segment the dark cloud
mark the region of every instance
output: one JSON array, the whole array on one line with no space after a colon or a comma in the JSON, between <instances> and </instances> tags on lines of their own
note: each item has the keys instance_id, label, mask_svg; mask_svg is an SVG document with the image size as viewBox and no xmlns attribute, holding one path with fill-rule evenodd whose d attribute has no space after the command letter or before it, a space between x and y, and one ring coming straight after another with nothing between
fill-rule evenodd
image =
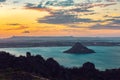
<instances>
[{"instance_id":1,"label":"dark cloud","mask_svg":"<svg viewBox=\"0 0 120 80\"><path fill-rule=\"evenodd\" d=\"M102 17L109 18L109 19L104 20L107 21L111 21L120 23L120 16L116 16L112 17L114 16L105 15Z\"/></svg>"},{"instance_id":2,"label":"dark cloud","mask_svg":"<svg viewBox=\"0 0 120 80\"><path fill-rule=\"evenodd\" d=\"M112 24L119 24L120 26L120 19L111 18L113 19L108 19L104 20L104 22L107 21L111 21Z\"/></svg>"},{"instance_id":3,"label":"dark cloud","mask_svg":"<svg viewBox=\"0 0 120 80\"><path fill-rule=\"evenodd\" d=\"M116 5L118 3L100 3L98 4L95 3L91 4L86 4L86 6L84 6L84 8L89 9L89 8L98 7L105 7L113 5Z\"/></svg>"},{"instance_id":4,"label":"dark cloud","mask_svg":"<svg viewBox=\"0 0 120 80\"><path fill-rule=\"evenodd\" d=\"M91 26L90 29L97 29L95 30L99 29L97 30L102 29L114 29L112 30L116 29L114 30L120 29L120 20L112 19L105 19L107 20L99 21L95 21L91 20L91 22L97 22L96 25ZM69 27L74 28L84 28L86 27L82 26L71 24L73 25L69 25ZM109 24L103 25L99 24L102 22L106 22L104 21L110 21ZM88 28L87 26L86 28Z\"/></svg>"},{"instance_id":5,"label":"dark cloud","mask_svg":"<svg viewBox=\"0 0 120 80\"><path fill-rule=\"evenodd\" d=\"M104 2L102 1L107 2L118 2L120 0L87 0L88 3L99 2Z\"/></svg>"},{"instance_id":6,"label":"dark cloud","mask_svg":"<svg viewBox=\"0 0 120 80\"><path fill-rule=\"evenodd\" d=\"M40 3L40 4L37 5L36 8L44 8L46 6L44 5Z\"/></svg>"},{"instance_id":7,"label":"dark cloud","mask_svg":"<svg viewBox=\"0 0 120 80\"><path fill-rule=\"evenodd\" d=\"M102 16L106 18L111 18L113 16L106 15Z\"/></svg>"},{"instance_id":8,"label":"dark cloud","mask_svg":"<svg viewBox=\"0 0 120 80\"><path fill-rule=\"evenodd\" d=\"M110 18L103 21L111 21L112 24L119 24L120 26L120 16L116 16L114 17L110 16L106 16L106 17Z\"/></svg>"},{"instance_id":9,"label":"dark cloud","mask_svg":"<svg viewBox=\"0 0 120 80\"><path fill-rule=\"evenodd\" d=\"M95 22L101 22L101 20L94 20L87 18L78 18L76 15L64 14L64 12L59 11L54 13L52 14L54 15L48 16L47 16L42 19L41 18L39 19L38 20L39 23L43 23L56 24L66 24L75 23L82 22L86 23Z\"/></svg>"},{"instance_id":10,"label":"dark cloud","mask_svg":"<svg viewBox=\"0 0 120 80\"><path fill-rule=\"evenodd\" d=\"M80 8L74 8L76 9L72 9L68 11L79 12L92 12L93 10L84 9Z\"/></svg>"},{"instance_id":11,"label":"dark cloud","mask_svg":"<svg viewBox=\"0 0 120 80\"><path fill-rule=\"evenodd\" d=\"M22 24L15 23L11 23L13 24L6 24L12 26L17 26Z\"/></svg>"},{"instance_id":12,"label":"dark cloud","mask_svg":"<svg viewBox=\"0 0 120 80\"><path fill-rule=\"evenodd\" d=\"M13 1L14 4L19 3L19 1Z\"/></svg>"},{"instance_id":13,"label":"dark cloud","mask_svg":"<svg viewBox=\"0 0 120 80\"><path fill-rule=\"evenodd\" d=\"M118 19L114 20L111 22L115 24L120 24L120 20L116 20Z\"/></svg>"},{"instance_id":14,"label":"dark cloud","mask_svg":"<svg viewBox=\"0 0 120 80\"><path fill-rule=\"evenodd\" d=\"M73 24L68 24L67 26L71 28L86 28L84 26ZM81 24L82 24L82 23L81 22Z\"/></svg>"},{"instance_id":15,"label":"dark cloud","mask_svg":"<svg viewBox=\"0 0 120 80\"><path fill-rule=\"evenodd\" d=\"M120 21L119 16L115 16L117 17L111 17L111 19L107 19L102 22L109 21L109 23L105 25L97 24L93 26L90 27L90 29L97 29L95 30L103 29L107 29L120 30ZM108 17L110 16L105 16Z\"/></svg>"},{"instance_id":16,"label":"dark cloud","mask_svg":"<svg viewBox=\"0 0 120 80\"><path fill-rule=\"evenodd\" d=\"M109 24L105 25L97 24L95 25L90 27L90 29L96 30L107 29L116 30L120 30L120 26L118 25Z\"/></svg>"},{"instance_id":17,"label":"dark cloud","mask_svg":"<svg viewBox=\"0 0 120 80\"><path fill-rule=\"evenodd\" d=\"M98 13L92 12L90 13L86 13L83 15L93 15Z\"/></svg>"},{"instance_id":18,"label":"dark cloud","mask_svg":"<svg viewBox=\"0 0 120 80\"><path fill-rule=\"evenodd\" d=\"M43 19L39 19L38 22L42 23L40 22L44 23L55 24L66 24L80 22L87 22L85 23L94 22L90 19L86 18L77 18L76 16L72 15L57 15L53 16L48 16Z\"/></svg>"},{"instance_id":19,"label":"dark cloud","mask_svg":"<svg viewBox=\"0 0 120 80\"><path fill-rule=\"evenodd\" d=\"M97 23L111 21L111 22L115 20L113 18L104 20L95 20L88 18L79 18L76 16L80 15L76 13L83 13L83 15L91 15L98 14L93 11L95 10L90 10L90 8L96 7L100 6L98 7L104 7L112 5L114 5L117 3L107 3L93 4L95 3L91 4L86 4L86 3L82 5L83 4L80 4L76 5L73 0L62 1L58 1L56 0L54 1L43 1L41 2L37 5L31 3L27 3L26 6L28 8L36 9L37 7L37 9L40 8L45 8L45 6L47 10L48 8L46 7L51 6L55 6L53 7L58 6L62 6L64 9L64 7L73 5L75 7L71 7L73 8L71 9L66 10L66 9L61 10L61 9L57 11L55 9L55 11L51 9L47 12L51 12L49 13L53 15L47 16L41 19L40 17L37 21L39 22L37 23L41 23L56 24L66 24L81 23ZM79 28L79 26L68 26L71 27ZM110 17L109 18L111 17L108 15L103 16L106 18ZM98 2L101 0L97 0Z\"/></svg>"},{"instance_id":20,"label":"dark cloud","mask_svg":"<svg viewBox=\"0 0 120 80\"><path fill-rule=\"evenodd\" d=\"M7 0L0 0L0 2L5 2Z\"/></svg>"},{"instance_id":21,"label":"dark cloud","mask_svg":"<svg viewBox=\"0 0 120 80\"><path fill-rule=\"evenodd\" d=\"M116 2L120 0L118 0L105 0L108 2Z\"/></svg>"},{"instance_id":22,"label":"dark cloud","mask_svg":"<svg viewBox=\"0 0 120 80\"><path fill-rule=\"evenodd\" d=\"M111 18L109 19L102 20L105 22L106 21L114 21L116 19L113 18Z\"/></svg>"},{"instance_id":23,"label":"dark cloud","mask_svg":"<svg viewBox=\"0 0 120 80\"><path fill-rule=\"evenodd\" d=\"M55 8L56 6L68 7L68 6L77 6L77 7L82 7L82 8L85 8L88 9L88 8L93 8L94 7L100 6L100 7L106 7L106 6L115 5L116 3L115 3L117 1L109 0L105 2L112 2L112 3L99 3L99 4L96 4L96 1L98 3L98 2L102 2L102 0L87 0L81 4L81 3L75 3L74 0L61 0L61 1L60 0L53 0L53 1L48 0L47 2L46 0L43 0L38 5L34 5L32 3L28 3L26 4L26 7L28 7L29 8L30 7L31 8L31 7L34 7L34 8L45 8L49 6L54 6ZM86 12L86 10L79 10L79 9L76 9L76 11L81 11L81 12L84 12L84 11ZM113 3L113 2L115 2ZM90 3L90 4L89 3Z\"/></svg>"},{"instance_id":24,"label":"dark cloud","mask_svg":"<svg viewBox=\"0 0 120 80\"><path fill-rule=\"evenodd\" d=\"M38 5L34 5L30 3L27 3L26 7L30 8L28 7L39 8L44 8L48 6L63 6L64 7L69 6L73 6L74 5L74 1L72 0L59 1L57 0L52 1L48 0L50 1L41 1Z\"/></svg>"},{"instance_id":25,"label":"dark cloud","mask_svg":"<svg viewBox=\"0 0 120 80\"><path fill-rule=\"evenodd\" d=\"M45 8L47 6L69 6L73 5L73 1L72 0L68 0L66 1L42 1L37 5L35 5L31 3L27 3L26 7L30 7L39 8Z\"/></svg>"},{"instance_id":26,"label":"dark cloud","mask_svg":"<svg viewBox=\"0 0 120 80\"><path fill-rule=\"evenodd\" d=\"M45 1L40 2L40 4L36 7L38 8L42 8L48 6L65 6L63 7L67 6L71 6L74 5L74 1L73 0L69 0L61 1L55 0L53 1L47 1L43 2Z\"/></svg>"},{"instance_id":27,"label":"dark cloud","mask_svg":"<svg viewBox=\"0 0 120 80\"><path fill-rule=\"evenodd\" d=\"M100 22L110 22L112 24L120 24L120 19L118 19L111 17L112 18L108 19L97 21Z\"/></svg>"},{"instance_id":28,"label":"dark cloud","mask_svg":"<svg viewBox=\"0 0 120 80\"><path fill-rule=\"evenodd\" d=\"M30 7L35 7L35 4L30 3L26 3L25 7L32 8Z\"/></svg>"},{"instance_id":29,"label":"dark cloud","mask_svg":"<svg viewBox=\"0 0 120 80\"><path fill-rule=\"evenodd\" d=\"M23 33L27 34L31 32L29 31L23 31L22 33Z\"/></svg>"},{"instance_id":30,"label":"dark cloud","mask_svg":"<svg viewBox=\"0 0 120 80\"><path fill-rule=\"evenodd\" d=\"M116 16L112 18L116 18L120 19L120 16Z\"/></svg>"}]
</instances>

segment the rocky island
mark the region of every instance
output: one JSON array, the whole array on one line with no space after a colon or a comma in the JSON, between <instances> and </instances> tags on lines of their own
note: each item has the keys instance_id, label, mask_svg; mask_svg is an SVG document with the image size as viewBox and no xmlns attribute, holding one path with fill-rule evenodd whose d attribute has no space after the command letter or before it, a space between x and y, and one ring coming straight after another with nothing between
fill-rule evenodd
<instances>
[{"instance_id":1,"label":"rocky island","mask_svg":"<svg viewBox=\"0 0 120 80\"><path fill-rule=\"evenodd\" d=\"M64 53L70 53L77 54L75 53L79 54L90 53L95 53L95 51L86 47L80 43L78 42L76 43L72 46L73 47L68 50L64 51Z\"/></svg>"}]
</instances>

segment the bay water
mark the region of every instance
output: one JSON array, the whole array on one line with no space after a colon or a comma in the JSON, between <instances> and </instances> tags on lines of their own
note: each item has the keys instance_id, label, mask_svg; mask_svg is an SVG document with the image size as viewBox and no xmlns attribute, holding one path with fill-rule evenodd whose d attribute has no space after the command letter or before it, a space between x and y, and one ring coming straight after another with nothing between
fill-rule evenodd
<instances>
[{"instance_id":1,"label":"bay water","mask_svg":"<svg viewBox=\"0 0 120 80\"><path fill-rule=\"evenodd\" d=\"M0 48L0 51L4 51L9 52L12 54L17 56L22 55L26 55L26 52L31 52L32 55L36 55L38 54L42 56L42 57L46 59L49 58L53 58L57 61L58 61L59 64L64 66L67 67L81 67L83 63L87 62L91 62L94 63L97 69L103 70L107 69L120 68L120 46L108 46L110 47L106 46L88 46L88 48L92 49L97 53L89 54L68 54L62 52L66 50L67 50L71 47L36 47L20 48Z\"/></svg>"}]
</instances>

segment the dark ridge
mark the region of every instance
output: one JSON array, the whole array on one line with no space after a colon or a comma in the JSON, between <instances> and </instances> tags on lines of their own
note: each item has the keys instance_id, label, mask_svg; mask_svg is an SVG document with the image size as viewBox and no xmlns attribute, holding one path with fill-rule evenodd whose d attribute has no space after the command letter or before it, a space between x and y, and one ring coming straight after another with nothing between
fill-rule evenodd
<instances>
[{"instance_id":1,"label":"dark ridge","mask_svg":"<svg viewBox=\"0 0 120 80\"><path fill-rule=\"evenodd\" d=\"M95 51L86 47L80 43L78 42L76 43L72 46L73 47L68 50L63 52L66 53L70 53L77 54L75 53L80 54L91 53L95 53Z\"/></svg>"},{"instance_id":2,"label":"dark ridge","mask_svg":"<svg viewBox=\"0 0 120 80\"><path fill-rule=\"evenodd\" d=\"M66 68L60 65L59 64L59 63L52 58L49 58L46 60L41 56L40 55L32 56L30 52L28 52L27 51L26 56L21 56L17 57L6 52L0 52L0 78L3 74L1 73L6 73L8 75L8 73L11 73L12 77L10 77L7 79L5 80L46 80L50 79L48 80L120 80L120 69L112 69L104 71L100 71L96 69L94 64L90 62L86 62L82 67L70 68ZM32 79L36 77L38 78L40 77L44 77L48 79L46 79ZM8 77L8 76L5 76L5 78ZM25 74L22 73L24 72ZM4 80L6 79L2 79Z\"/></svg>"}]
</instances>

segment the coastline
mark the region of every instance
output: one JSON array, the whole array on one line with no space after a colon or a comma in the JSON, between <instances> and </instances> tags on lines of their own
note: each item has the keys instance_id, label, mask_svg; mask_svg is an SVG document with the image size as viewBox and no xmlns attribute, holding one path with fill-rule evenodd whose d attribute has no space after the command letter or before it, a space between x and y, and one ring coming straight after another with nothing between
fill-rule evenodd
<instances>
[{"instance_id":1,"label":"coastline","mask_svg":"<svg viewBox=\"0 0 120 80\"><path fill-rule=\"evenodd\" d=\"M71 46L76 42L49 42L45 43L47 42L43 42L35 43L37 42L32 43L28 42L30 43L26 42L7 42L5 43L0 43L0 48L19 48L32 47L66 47L64 46L68 47L66 46ZM83 45L88 46L109 46L107 47L112 46L120 46L120 42L81 42Z\"/></svg>"}]
</instances>

